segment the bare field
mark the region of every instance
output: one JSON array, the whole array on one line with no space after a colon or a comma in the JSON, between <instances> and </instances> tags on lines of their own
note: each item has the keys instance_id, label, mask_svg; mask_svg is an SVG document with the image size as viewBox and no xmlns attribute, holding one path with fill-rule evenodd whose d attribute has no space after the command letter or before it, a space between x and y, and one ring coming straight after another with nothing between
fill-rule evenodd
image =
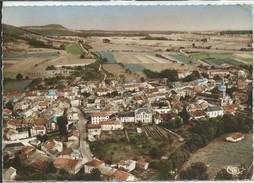
<instances>
[{"instance_id":1,"label":"bare field","mask_svg":"<svg viewBox=\"0 0 254 183\"><path fill-rule=\"evenodd\" d=\"M223 168L229 166L238 166L243 163L244 164L251 165L253 160L253 144L252 135L254 134L250 133L252 134L245 134L245 139L242 141L235 143L225 141L225 138L229 136L231 134L227 134L220 137L214 140L205 147L200 149L196 153L192 154L188 161L184 164L183 169L185 169L191 165L191 163L198 162L204 162L207 166L208 164L208 170L209 178L213 178L217 173L219 171Z\"/></svg>"}]
</instances>

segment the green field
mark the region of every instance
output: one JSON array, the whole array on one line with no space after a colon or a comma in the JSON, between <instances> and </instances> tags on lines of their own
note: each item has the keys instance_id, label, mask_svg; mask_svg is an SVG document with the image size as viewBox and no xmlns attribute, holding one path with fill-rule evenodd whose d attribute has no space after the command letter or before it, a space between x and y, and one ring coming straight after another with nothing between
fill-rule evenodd
<instances>
[{"instance_id":1,"label":"green field","mask_svg":"<svg viewBox=\"0 0 254 183\"><path fill-rule=\"evenodd\" d=\"M22 91L24 90L31 84L32 80L24 80L16 81L18 80L13 80L11 81L4 81L3 86L3 91L6 92L18 91Z\"/></svg>"},{"instance_id":2,"label":"green field","mask_svg":"<svg viewBox=\"0 0 254 183\"><path fill-rule=\"evenodd\" d=\"M107 51L105 52L101 52L99 53L101 56L103 60L104 58L107 59L106 65L107 64L116 64L117 63L112 53Z\"/></svg>"},{"instance_id":3,"label":"green field","mask_svg":"<svg viewBox=\"0 0 254 183\"><path fill-rule=\"evenodd\" d=\"M68 54L79 55L83 54L83 52L79 45L75 44L68 44L70 45L66 45L65 48L65 49Z\"/></svg>"},{"instance_id":4,"label":"green field","mask_svg":"<svg viewBox=\"0 0 254 183\"><path fill-rule=\"evenodd\" d=\"M124 67L129 70L133 72L141 72L145 69L147 69L143 66L138 64L124 64Z\"/></svg>"},{"instance_id":5,"label":"green field","mask_svg":"<svg viewBox=\"0 0 254 183\"><path fill-rule=\"evenodd\" d=\"M203 60L208 58L221 59L228 59L239 60L243 61L243 62L248 64L252 64L252 58L246 58L239 56L229 53L225 53L215 54L217 53L210 54L206 53L208 54L204 54L198 53L200 54L195 54L191 55L191 57L196 59Z\"/></svg>"},{"instance_id":6,"label":"green field","mask_svg":"<svg viewBox=\"0 0 254 183\"><path fill-rule=\"evenodd\" d=\"M3 75L4 78L12 79L16 79L16 75L19 73L15 72L5 72L4 70Z\"/></svg>"},{"instance_id":7,"label":"green field","mask_svg":"<svg viewBox=\"0 0 254 183\"><path fill-rule=\"evenodd\" d=\"M41 57L48 57L55 56L59 56L59 53L57 52L43 52L41 53L29 53L25 54L13 53L8 53L4 55L4 57L9 58L26 58Z\"/></svg>"}]
</instances>

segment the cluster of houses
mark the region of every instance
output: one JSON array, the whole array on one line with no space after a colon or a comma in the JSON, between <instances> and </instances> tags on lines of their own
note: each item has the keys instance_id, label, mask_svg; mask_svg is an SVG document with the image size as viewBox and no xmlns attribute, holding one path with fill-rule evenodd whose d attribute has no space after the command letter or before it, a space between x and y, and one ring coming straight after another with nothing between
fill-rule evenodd
<instances>
[{"instance_id":1,"label":"cluster of houses","mask_svg":"<svg viewBox=\"0 0 254 183\"><path fill-rule=\"evenodd\" d=\"M103 82L97 86L93 83L86 83L81 81L77 86L71 87L67 87L63 89L39 90L23 92L4 93L3 125L4 141L18 141L33 138L28 144L20 150L20 159L26 164L40 170L46 169L51 162L57 170L64 169L71 174L75 174L84 166L85 173L90 173L92 168L97 168L105 175L110 177L114 180L134 180L134 176L128 173L137 167L147 169L148 163L142 161L124 160L117 164L117 169L97 159L91 161L84 164L81 160L79 145L79 114L73 109L79 107L84 114L87 121L87 126L88 140L91 141L99 140L102 132L123 130L126 123L133 123L146 124L153 123L158 124L181 118L179 113L185 110L189 115L191 120L195 120L218 117L226 113L235 114L247 107L246 102L248 98L247 91L252 90L252 81L251 74L244 70L220 69L207 71L208 78L203 78L189 82L172 82L168 83L156 81L138 83L134 81L122 81L112 80L109 85ZM52 134L59 131L58 118L64 114L68 115L66 127L68 132L67 138L64 142L53 139L42 142L32 137L35 137ZM193 72L185 70L178 70L178 78L184 78ZM217 81L213 79L217 75L224 79ZM227 93L225 89L235 89L231 94Z\"/></svg>"}]
</instances>

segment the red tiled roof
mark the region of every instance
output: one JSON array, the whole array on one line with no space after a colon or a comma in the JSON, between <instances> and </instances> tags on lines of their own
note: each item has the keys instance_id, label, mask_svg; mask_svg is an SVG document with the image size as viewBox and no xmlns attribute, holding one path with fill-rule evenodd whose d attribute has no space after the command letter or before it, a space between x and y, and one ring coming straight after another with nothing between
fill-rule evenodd
<instances>
[{"instance_id":1,"label":"red tiled roof","mask_svg":"<svg viewBox=\"0 0 254 183\"><path fill-rule=\"evenodd\" d=\"M8 123L11 125L22 125L23 121L23 119L11 119Z\"/></svg>"},{"instance_id":2,"label":"red tiled roof","mask_svg":"<svg viewBox=\"0 0 254 183\"><path fill-rule=\"evenodd\" d=\"M70 166L71 166L71 167L76 165L78 161L78 160L71 159L65 158L57 158L54 162L55 165Z\"/></svg>"},{"instance_id":3,"label":"red tiled roof","mask_svg":"<svg viewBox=\"0 0 254 183\"><path fill-rule=\"evenodd\" d=\"M247 94L243 93L235 92L232 94L236 97L247 97Z\"/></svg>"},{"instance_id":4,"label":"red tiled roof","mask_svg":"<svg viewBox=\"0 0 254 183\"><path fill-rule=\"evenodd\" d=\"M106 88L97 88L96 90L97 94L99 92L108 92L110 90Z\"/></svg>"},{"instance_id":5,"label":"red tiled roof","mask_svg":"<svg viewBox=\"0 0 254 183\"><path fill-rule=\"evenodd\" d=\"M45 130L46 127L42 125L38 125L33 128L36 130Z\"/></svg>"},{"instance_id":6,"label":"red tiled roof","mask_svg":"<svg viewBox=\"0 0 254 183\"><path fill-rule=\"evenodd\" d=\"M234 139L237 139L243 137L244 135L238 132L239 133L235 133L232 135L230 136Z\"/></svg>"},{"instance_id":7,"label":"red tiled roof","mask_svg":"<svg viewBox=\"0 0 254 183\"><path fill-rule=\"evenodd\" d=\"M8 92L7 97L19 97L23 94L22 93L14 92L10 93L9 94Z\"/></svg>"},{"instance_id":8,"label":"red tiled roof","mask_svg":"<svg viewBox=\"0 0 254 183\"><path fill-rule=\"evenodd\" d=\"M142 166L144 166L148 163L143 160L139 160L135 162L137 163L135 164Z\"/></svg>"},{"instance_id":9,"label":"red tiled roof","mask_svg":"<svg viewBox=\"0 0 254 183\"><path fill-rule=\"evenodd\" d=\"M160 91L156 88L151 88L153 89L149 89L148 92L149 93L154 93Z\"/></svg>"},{"instance_id":10,"label":"red tiled roof","mask_svg":"<svg viewBox=\"0 0 254 183\"><path fill-rule=\"evenodd\" d=\"M197 117L204 116L206 115L204 111L202 110L194 110L196 111L191 111L191 115L192 114Z\"/></svg>"},{"instance_id":11,"label":"red tiled roof","mask_svg":"<svg viewBox=\"0 0 254 183\"><path fill-rule=\"evenodd\" d=\"M242 81L237 81L237 84L240 85L248 85L249 83L250 82Z\"/></svg>"},{"instance_id":12,"label":"red tiled roof","mask_svg":"<svg viewBox=\"0 0 254 183\"><path fill-rule=\"evenodd\" d=\"M122 123L118 120L108 120L106 121L101 121L101 125L118 125Z\"/></svg>"},{"instance_id":13,"label":"red tiled roof","mask_svg":"<svg viewBox=\"0 0 254 183\"><path fill-rule=\"evenodd\" d=\"M238 105L236 104L231 104L223 107L226 112L231 113L235 112L236 109L237 111Z\"/></svg>"},{"instance_id":14,"label":"red tiled roof","mask_svg":"<svg viewBox=\"0 0 254 183\"><path fill-rule=\"evenodd\" d=\"M12 111L8 109L3 109L5 110L2 112L7 113L11 114L12 112Z\"/></svg>"},{"instance_id":15,"label":"red tiled roof","mask_svg":"<svg viewBox=\"0 0 254 183\"><path fill-rule=\"evenodd\" d=\"M97 167L104 163L104 162L98 159L95 159L91 161L86 163L86 165L94 167Z\"/></svg>"},{"instance_id":16,"label":"red tiled roof","mask_svg":"<svg viewBox=\"0 0 254 183\"><path fill-rule=\"evenodd\" d=\"M79 137L79 132L76 130L72 130L68 132L68 137L75 136L75 137Z\"/></svg>"},{"instance_id":17,"label":"red tiled roof","mask_svg":"<svg viewBox=\"0 0 254 183\"><path fill-rule=\"evenodd\" d=\"M68 92L72 92L72 90L68 88L63 88L65 89L57 89L57 92L61 93Z\"/></svg>"},{"instance_id":18,"label":"red tiled roof","mask_svg":"<svg viewBox=\"0 0 254 183\"><path fill-rule=\"evenodd\" d=\"M134 96L135 100L143 100L141 96L135 96L135 98Z\"/></svg>"},{"instance_id":19,"label":"red tiled roof","mask_svg":"<svg viewBox=\"0 0 254 183\"><path fill-rule=\"evenodd\" d=\"M54 142L56 141L53 140L49 141L42 145L47 149L49 149L54 147L56 143Z\"/></svg>"},{"instance_id":20,"label":"red tiled roof","mask_svg":"<svg viewBox=\"0 0 254 183\"><path fill-rule=\"evenodd\" d=\"M48 168L47 163L48 157L43 156L41 157L35 161L31 163L31 166L36 169L42 170L46 170Z\"/></svg>"},{"instance_id":21,"label":"red tiled roof","mask_svg":"<svg viewBox=\"0 0 254 183\"><path fill-rule=\"evenodd\" d=\"M39 104L37 105L42 106L48 106L49 104L49 102L39 102Z\"/></svg>"},{"instance_id":22,"label":"red tiled roof","mask_svg":"<svg viewBox=\"0 0 254 183\"><path fill-rule=\"evenodd\" d=\"M212 70L208 70L208 72L230 72L228 70L216 69L210 69Z\"/></svg>"},{"instance_id":23,"label":"red tiled roof","mask_svg":"<svg viewBox=\"0 0 254 183\"><path fill-rule=\"evenodd\" d=\"M33 91L30 91L26 93L26 96L37 96L37 93Z\"/></svg>"},{"instance_id":24,"label":"red tiled roof","mask_svg":"<svg viewBox=\"0 0 254 183\"><path fill-rule=\"evenodd\" d=\"M125 84L124 88L125 87L126 88L139 87L139 84Z\"/></svg>"},{"instance_id":25,"label":"red tiled roof","mask_svg":"<svg viewBox=\"0 0 254 183\"><path fill-rule=\"evenodd\" d=\"M43 118L38 118L40 119L35 119L34 122L35 125L44 125L49 121L47 119Z\"/></svg>"},{"instance_id":26,"label":"red tiled roof","mask_svg":"<svg viewBox=\"0 0 254 183\"><path fill-rule=\"evenodd\" d=\"M92 117L97 117L104 116L108 116L108 113L106 112L94 112L96 113L92 113L91 116Z\"/></svg>"},{"instance_id":27,"label":"red tiled roof","mask_svg":"<svg viewBox=\"0 0 254 183\"><path fill-rule=\"evenodd\" d=\"M127 179L130 175L130 174L124 171L120 170L116 170L112 175L112 177L116 180L122 181L126 181Z\"/></svg>"},{"instance_id":28,"label":"red tiled roof","mask_svg":"<svg viewBox=\"0 0 254 183\"><path fill-rule=\"evenodd\" d=\"M159 115L163 118L173 118L179 116L175 113L162 113Z\"/></svg>"},{"instance_id":29,"label":"red tiled roof","mask_svg":"<svg viewBox=\"0 0 254 183\"><path fill-rule=\"evenodd\" d=\"M59 155L67 155L72 153L73 151L71 147L68 148L59 153Z\"/></svg>"},{"instance_id":30,"label":"red tiled roof","mask_svg":"<svg viewBox=\"0 0 254 183\"><path fill-rule=\"evenodd\" d=\"M101 125L99 124L87 124L87 128L90 129L94 129L101 128Z\"/></svg>"}]
</instances>

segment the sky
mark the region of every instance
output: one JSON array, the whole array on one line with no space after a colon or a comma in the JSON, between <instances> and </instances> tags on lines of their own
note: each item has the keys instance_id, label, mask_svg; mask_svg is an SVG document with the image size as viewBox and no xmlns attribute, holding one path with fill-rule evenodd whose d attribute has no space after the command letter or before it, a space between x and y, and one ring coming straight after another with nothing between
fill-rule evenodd
<instances>
[{"instance_id":1,"label":"sky","mask_svg":"<svg viewBox=\"0 0 254 183\"><path fill-rule=\"evenodd\" d=\"M31 26L51 24L60 24L68 28L78 30L139 30L184 31L228 30L252 30L252 10L249 6L235 5L220 5L172 6L160 5L154 6L118 6L67 6L21 7L3 7L3 23L18 26Z\"/></svg>"}]
</instances>

